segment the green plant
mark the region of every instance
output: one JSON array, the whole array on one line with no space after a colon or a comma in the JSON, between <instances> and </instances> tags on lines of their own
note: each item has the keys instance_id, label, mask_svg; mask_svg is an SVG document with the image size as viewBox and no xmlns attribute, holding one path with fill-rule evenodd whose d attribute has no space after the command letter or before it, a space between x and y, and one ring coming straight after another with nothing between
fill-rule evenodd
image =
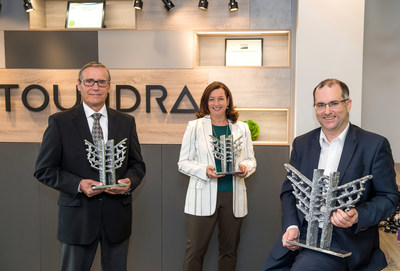
<instances>
[{"instance_id":1,"label":"green plant","mask_svg":"<svg viewBox=\"0 0 400 271\"><path fill-rule=\"evenodd\" d=\"M243 122L246 123L247 123L249 127L251 134L251 138L253 141L257 139L256 138L259 136L260 128L259 126L255 121L251 120L247 120Z\"/></svg>"}]
</instances>

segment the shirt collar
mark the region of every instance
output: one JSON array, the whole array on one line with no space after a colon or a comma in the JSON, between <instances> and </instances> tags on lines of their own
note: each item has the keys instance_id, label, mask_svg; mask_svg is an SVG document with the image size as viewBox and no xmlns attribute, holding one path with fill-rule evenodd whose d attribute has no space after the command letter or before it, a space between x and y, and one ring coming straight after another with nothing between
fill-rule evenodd
<instances>
[{"instance_id":1,"label":"shirt collar","mask_svg":"<svg viewBox=\"0 0 400 271\"><path fill-rule=\"evenodd\" d=\"M105 103L102 108L97 112L92 109L87 105L83 102L82 102L85 114L88 119L92 114L97 113L101 113L102 115L103 116L107 118L108 117Z\"/></svg>"},{"instance_id":2,"label":"shirt collar","mask_svg":"<svg viewBox=\"0 0 400 271\"><path fill-rule=\"evenodd\" d=\"M347 135L349 128L349 122L346 127L338 137L331 141L337 141L342 144L344 144L344 141ZM324 133L322 129L321 128L319 142L320 142L320 146L323 147L324 145L328 145L330 144Z\"/></svg>"}]
</instances>

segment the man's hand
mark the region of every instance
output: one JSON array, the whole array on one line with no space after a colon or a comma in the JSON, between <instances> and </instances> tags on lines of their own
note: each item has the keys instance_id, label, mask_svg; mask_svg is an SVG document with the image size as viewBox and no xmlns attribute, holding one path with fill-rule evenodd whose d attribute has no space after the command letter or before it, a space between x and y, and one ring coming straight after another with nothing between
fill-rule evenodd
<instances>
[{"instance_id":1,"label":"man's hand","mask_svg":"<svg viewBox=\"0 0 400 271\"><path fill-rule=\"evenodd\" d=\"M285 233L283 234L282 239L282 245L290 250L294 251L299 249L299 246L293 245L286 242L286 240L299 242L298 241L299 237L299 230L297 227L294 227L287 229Z\"/></svg>"},{"instance_id":2,"label":"man's hand","mask_svg":"<svg viewBox=\"0 0 400 271\"><path fill-rule=\"evenodd\" d=\"M120 194L125 194L127 192L131 185L131 182L129 178L124 178L126 179L122 179L118 180L118 183L123 184L121 183L126 183L127 185L128 186L114 187L106 188L105 192L109 194L117 195Z\"/></svg>"},{"instance_id":3,"label":"man's hand","mask_svg":"<svg viewBox=\"0 0 400 271\"><path fill-rule=\"evenodd\" d=\"M331 223L335 226L342 228L348 228L352 226L358 219L358 213L356 209L355 208L351 208L350 210L346 212L340 209L339 209L332 214L331 219Z\"/></svg>"},{"instance_id":4,"label":"man's hand","mask_svg":"<svg viewBox=\"0 0 400 271\"><path fill-rule=\"evenodd\" d=\"M100 182L95 181L91 179L82 179L80 183L80 190L89 197L91 197L99 194L106 190L104 189L98 189L94 190L93 191L92 186L99 186L103 184Z\"/></svg>"}]
</instances>

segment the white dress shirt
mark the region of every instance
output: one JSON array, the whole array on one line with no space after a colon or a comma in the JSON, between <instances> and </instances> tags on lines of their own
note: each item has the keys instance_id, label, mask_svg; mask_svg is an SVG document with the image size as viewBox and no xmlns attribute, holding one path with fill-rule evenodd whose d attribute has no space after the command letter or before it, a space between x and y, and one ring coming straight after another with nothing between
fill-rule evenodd
<instances>
[{"instance_id":1,"label":"white dress shirt","mask_svg":"<svg viewBox=\"0 0 400 271\"><path fill-rule=\"evenodd\" d=\"M90 131L92 134L92 129L94 121L94 118L91 116L95 113L100 113L102 116L100 119L100 125L102 129L104 141L105 142L109 141L108 140L108 116L105 104L98 112L96 112L88 106L83 102L84 111L87 119Z\"/></svg>"}]
</instances>

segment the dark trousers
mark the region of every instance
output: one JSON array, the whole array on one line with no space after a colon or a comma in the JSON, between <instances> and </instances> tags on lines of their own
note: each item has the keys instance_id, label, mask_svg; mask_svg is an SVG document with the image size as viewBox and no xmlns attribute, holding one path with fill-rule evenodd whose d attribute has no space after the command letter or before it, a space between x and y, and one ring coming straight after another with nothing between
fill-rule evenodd
<instances>
[{"instance_id":1,"label":"dark trousers","mask_svg":"<svg viewBox=\"0 0 400 271\"><path fill-rule=\"evenodd\" d=\"M129 242L129 238L119 243L111 243L107 238L103 226L102 229L98 237L92 244L86 245L72 245L61 242L61 250L62 254L61 263L61 271L90 271L96 252L99 241L101 246L101 263L103 271L127 271L127 257Z\"/></svg>"},{"instance_id":2,"label":"dark trousers","mask_svg":"<svg viewBox=\"0 0 400 271\"><path fill-rule=\"evenodd\" d=\"M218 221L218 226L219 232L218 236L219 244L218 271L231 271L235 270L237 255L237 250L240 238L240 231L243 218L236 218L233 214L233 195L231 190L227 192L218 192L216 210L212 216L200 216L188 215L188 236L184 260L183 271L202 271L203 261L209 242L216 224Z\"/></svg>"}]
</instances>

